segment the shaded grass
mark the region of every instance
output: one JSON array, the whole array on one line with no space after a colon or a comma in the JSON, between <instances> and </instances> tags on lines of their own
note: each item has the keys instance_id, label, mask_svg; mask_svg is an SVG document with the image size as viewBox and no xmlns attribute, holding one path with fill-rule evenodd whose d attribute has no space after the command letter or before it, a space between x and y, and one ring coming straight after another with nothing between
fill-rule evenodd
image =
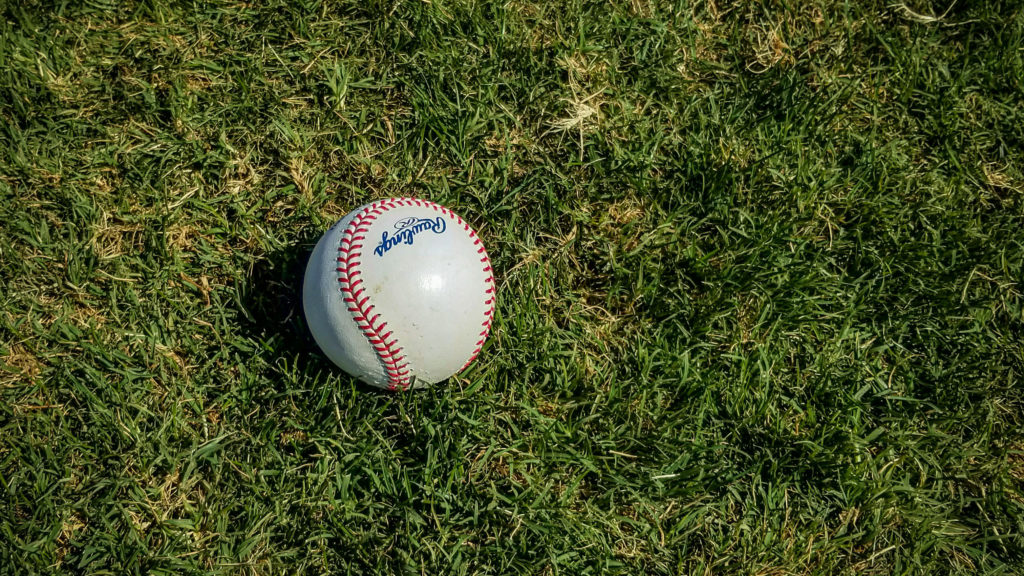
<instances>
[{"instance_id":1,"label":"shaded grass","mask_svg":"<svg viewBox=\"0 0 1024 576\"><path fill-rule=\"evenodd\" d=\"M1024 14L1012 3L726 3L271 3L267 6L141 2L118 5L5 7L0 26L0 519L0 571L96 573L741 573L1013 573L1020 569L1024 464L1021 424L1022 318L1022 99ZM479 362L458 378L425 393L388 396L359 387L315 351L296 301L302 268L319 234L355 205L392 194L424 196L454 207L482 232L498 272L500 295L495 333Z\"/></svg>"}]
</instances>

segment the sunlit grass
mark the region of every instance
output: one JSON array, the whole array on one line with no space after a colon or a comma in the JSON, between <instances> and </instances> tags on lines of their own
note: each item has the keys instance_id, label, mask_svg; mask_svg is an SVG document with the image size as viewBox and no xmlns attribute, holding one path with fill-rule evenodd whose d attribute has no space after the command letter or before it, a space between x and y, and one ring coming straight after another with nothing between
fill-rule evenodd
<instances>
[{"instance_id":1,"label":"sunlit grass","mask_svg":"<svg viewBox=\"0 0 1024 576\"><path fill-rule=\"evenodd\" d=\"M71 3L57 8L5 6L0 19L0 573L163 574L855 574L1014 573L1021 568L1024 492L1021 375L1024 370L1024 154L1024 12L1013 2L742 2L372 2ZM316 351L297 301L305 261L321 232L351 209L372 199L409 194L448 204L478 228L495 263L500 299L493 336L477 363L460 376L427 392L395 395L360 387Z\"/></svg>"}]
</instances>

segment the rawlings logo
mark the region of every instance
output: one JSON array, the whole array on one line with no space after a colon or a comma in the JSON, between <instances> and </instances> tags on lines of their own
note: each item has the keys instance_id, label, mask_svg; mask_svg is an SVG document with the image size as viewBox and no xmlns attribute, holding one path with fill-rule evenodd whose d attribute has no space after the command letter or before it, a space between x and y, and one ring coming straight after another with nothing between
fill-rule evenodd
<instances>
[{"instance_id":1,"label":"rawlings logo","mask_svg":"<svg viewBox=\"0 0 1024 576\"><path fill-rule=\"evenodd\" d=\"M373 252L381 257L392 248L402 243L412 245L416 235L423 231L430 230L437 234L443 233L446 229L446 220L441 216L434 218L421 218L409 217L398 221L394 226L397 232L390 236L387 231L383 232L381 240Z\"/></svg>"}]
</instances>

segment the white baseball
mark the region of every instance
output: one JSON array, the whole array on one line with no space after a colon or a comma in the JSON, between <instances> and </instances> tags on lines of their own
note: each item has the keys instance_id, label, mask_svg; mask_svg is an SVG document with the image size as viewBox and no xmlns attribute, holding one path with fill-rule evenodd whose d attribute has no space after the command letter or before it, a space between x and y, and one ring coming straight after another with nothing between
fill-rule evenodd
<instances>
[{"instance_id":1,"label":"white baseball","mask_svg":"<svg viewBox=\"0 0 1024 576\"><path fill-rule=\"evenodd\" d=\"M479 353L487 337L494 312L496 290L490 262L481 240L465 221L449 209L429 201L411 198L395 198L377 201L353 210L323 235L309 260L304 277L303 302L305 317L317 344L334 363L358 379L374 386L391 389L418 387L442 381L469 365Z\"/></svg>"}]
</instances>

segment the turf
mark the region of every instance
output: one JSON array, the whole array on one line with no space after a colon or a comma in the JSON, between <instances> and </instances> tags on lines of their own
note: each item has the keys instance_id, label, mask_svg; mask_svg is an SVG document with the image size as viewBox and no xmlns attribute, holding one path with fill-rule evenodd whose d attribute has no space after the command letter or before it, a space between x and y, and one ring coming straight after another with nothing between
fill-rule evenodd
<instances>
[{"instance_id":1,"label":"turf","mask_svg":"<svg viewBox=\"0 0 1024 576\"><path fill-rule=\"evenodd\" d=\"M1024 11L1017 2L730 1L614 2L353 0L190 3L94 0L46 4L3 2L0 40L0 574L98 574L1014 574L1024 570ZM409 194L448 204L478 228L495 263L500 296L494 332L478 363L446 384L420 393L383 394L354 383L317 352L302 318L298 293L305 262L320 233L349 210L372 199Z\"/></svg>"}]
</instances>

